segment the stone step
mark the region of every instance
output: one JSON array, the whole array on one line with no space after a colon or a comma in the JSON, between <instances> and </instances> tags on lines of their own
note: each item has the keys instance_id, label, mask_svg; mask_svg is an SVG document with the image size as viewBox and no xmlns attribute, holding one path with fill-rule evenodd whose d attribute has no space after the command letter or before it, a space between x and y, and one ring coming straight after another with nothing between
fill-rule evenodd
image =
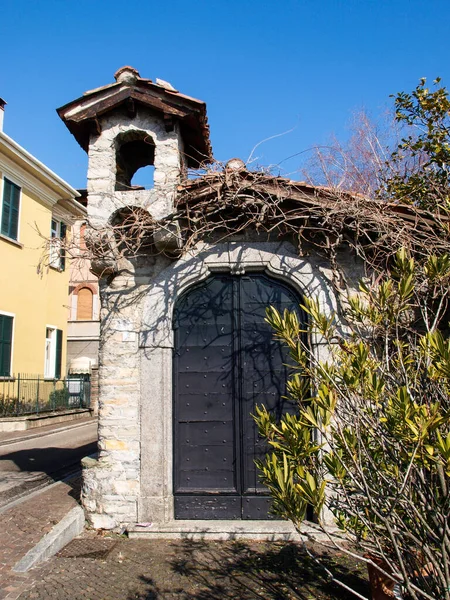
<instances>
[{"instance_id":1,"label":"stone step","mask_svg":"<svg viewBox=\"0 0 450 600\"><path fill-rule=\"evenodd\" d=\"M140 538L166 539L213 540L233 540L238 539L280 541L298 541L302 538L290 522L269 520L254 521L248 520L244 521L234 520L176 520L165 523L143 523L130 525L127 529L128 536L135 539ZM318 539L326 536L313 525L303 524L301 530L302 534L306 534Z\"/></svg>"}]
</instances>

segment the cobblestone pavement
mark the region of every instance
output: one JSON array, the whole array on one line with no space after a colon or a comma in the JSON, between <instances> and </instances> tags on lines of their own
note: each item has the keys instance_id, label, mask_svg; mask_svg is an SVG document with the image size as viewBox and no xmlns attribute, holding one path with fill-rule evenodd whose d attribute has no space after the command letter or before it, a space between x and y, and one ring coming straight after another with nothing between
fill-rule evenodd
<instances>
[{"instance_id":1,"label":"cobblestone pavement","mask_svg":"<svg viewBox=\"0 0 450 600\"><path fill-rule=\"evenodd\" d=\"M75 481L72 485L60 482L43 491L0 513L0 534L1 538L0 553L0 599L13 600L32 583L34 577L29 573L17 574L12 571L12 567L31 549L35 546L46 533L65 516L70 509L77 505L75 497L79 496L79 481Z\"/></svg>"},{"instance_id":2,"label":"cobblestone pavement","mask_svg":"<svg viewBox=\"0 0 450 600\"><path fill-rule=\"evenodd\" d=\"M328 583L318 570L316 564L296 546L289 544L253 542L204 542L157 540L131 540L118 536L103 537L93 532L87 532L74 540L47 563L30 571L36 582L32 588L20 595L20 600L68 599L73 600L154 600L158 599L199 600L255 599L260 600L345 600L349 594ZM354 566L338 555L325 559L350 585L356 585L359 591L367 594L365 579Z\"/></svg>"}]
</instances>

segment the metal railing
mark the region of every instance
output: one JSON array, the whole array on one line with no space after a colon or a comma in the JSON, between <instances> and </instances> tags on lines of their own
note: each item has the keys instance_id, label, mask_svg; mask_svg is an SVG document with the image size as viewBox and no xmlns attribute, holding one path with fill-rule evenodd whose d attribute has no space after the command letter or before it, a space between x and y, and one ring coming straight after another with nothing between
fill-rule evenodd
<instances>
[{"instance_id":1,"label":"metal railing","mask_svg":"<svg viewBox=\"0 0 450 600\"><path fill-rule=\"evenodd\" d=\"M19 374L0 381L0 417L10 417L59 411L70 409L89 408L90 404L90 376L83 374L69 375L63 379L50 379L37 375Z\"/></svg>"}]
</instances>

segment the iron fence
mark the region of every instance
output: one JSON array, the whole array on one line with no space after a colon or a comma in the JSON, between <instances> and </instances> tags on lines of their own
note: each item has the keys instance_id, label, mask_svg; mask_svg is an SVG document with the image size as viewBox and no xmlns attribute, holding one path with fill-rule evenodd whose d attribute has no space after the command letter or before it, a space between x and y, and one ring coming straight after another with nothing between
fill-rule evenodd
<instances>
[{"instance_id":1,"label":"iron fence","mask_svg":"<svg viewBox=\"0 0 450 600\"><path fill-rule=\"evenodd\" d=\"M36 375L19 374L0 381L0 417L10 417L81 408L90 408L90 376L83 374L69 375L63 379L51 379Z\"/></svg>"}]
</instances>

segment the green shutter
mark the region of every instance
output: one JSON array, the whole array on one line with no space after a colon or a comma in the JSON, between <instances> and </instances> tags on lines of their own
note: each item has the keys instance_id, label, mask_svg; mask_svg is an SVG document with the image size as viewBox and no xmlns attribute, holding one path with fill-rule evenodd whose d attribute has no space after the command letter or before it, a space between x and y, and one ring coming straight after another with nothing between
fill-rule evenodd
<instances>
[{"instance_id":1,"label":"green shutter","mask_svg":"<svg viewBox=\"0 0 450 600\"><path fill-rule=\"evenodd\" d=\"M18 235L19 208L20 198L20 187L5 178L4 177L3 186L2 219L1 220L1 233L4 235L13 239L17 239Z\"/></svg>"},{"instance_id":2,"label":"green shutter","mask_svg":"<svg viewBox=\"0 0 450 600\"><path fill-rule=\"evenodd\" d=\"M3 185L3 195L2 212L1 229L1 233L6 236L9 236L9 226L11 210L10 203L10 197L11 189L8 181L5 178Z\"/></svg>"},{"instance_id":3,"label":"green shutter","mask_svg":"<svg viewBox=\"0 0 450 600\"><path fill-rule=\"evenodd\" d=\"M55 379L61 379L62 354L63 330L56 329L56 342L55 365Z\"/></svg>"},{"instance_id":4,"label":"green shutter","mask_svg":"<svg viewBox=\"0 0 450 600\"><path fill-rule=\"evenodd\" d=\"M0 315L0 376L11 376L11 360L12 338L13 317L4 315Z\"/></svg>"}]
</instances>

